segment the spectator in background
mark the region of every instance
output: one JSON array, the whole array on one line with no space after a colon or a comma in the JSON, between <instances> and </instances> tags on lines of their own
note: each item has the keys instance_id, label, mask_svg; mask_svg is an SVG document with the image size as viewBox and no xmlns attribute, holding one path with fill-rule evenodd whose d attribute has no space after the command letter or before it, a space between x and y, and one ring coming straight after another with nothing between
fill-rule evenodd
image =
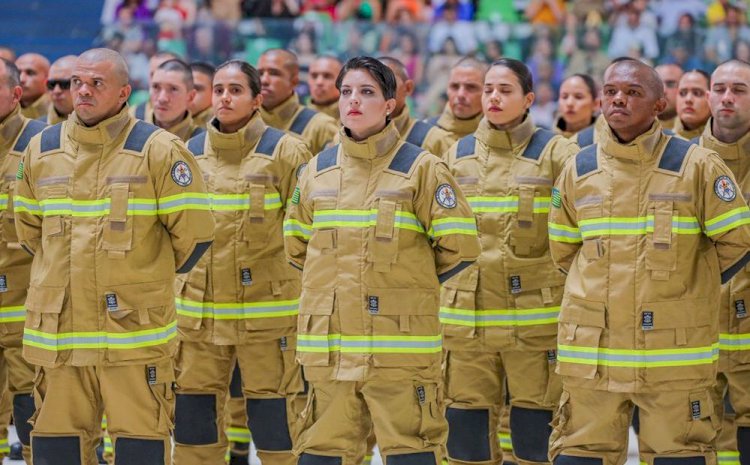
<instances>
[{"instance_id":1,"label":"spectator in background","mask_svg":"<svg viewBox=\"0 0 750 465\"><path fill-rule=\"evenodd\" d=\"M298 93L303 97L309 96L309 88L307 88L307 82L310 65L316 58L316 51L315 40L311 31L301 31L292 42L290 48L292 52L296 54L299 67L300 85L304 87L304 91L300 91L298 86Z\"/></svg>"},{"instance_id":2,"label":"spectator in background","mask_svg":"<svg viewBox=\"0 0 750 465\"><path fill-rule=\"evenodd\" d=\"M424 0L389 0L386 4L385 20L390 23L400 22L399 17L405 13L416 22L422 22L427 20L426 9L424 2Z\"/></svg>"},{"instance_id":3,"label":"spectator in background","mask_svg":"<svg viewBox=\"0 0 750 465\"><path fill-rule=\"evenodd\" d=\"M600 84L604 72L610 61L607 55L601 49L601 38L599 28L588 28L585 32L582 38L580 47L576 49L569 58L566 75L569 76L576 73L583 73L591 76Z\"/></svg>"},{"instance_id":4,"label":"spectator in background","mask_svg":"<svg viewBox=\"0 0 750 465\"><path fill-rule=\"evenodd\" d=\"M456 11L457 19L460 21L472 21L474 18L474 6L472 0L432 0L433 12L433 20L437 21L442 19L444 11L446 7L453 7Z\"/></svg>"},{"instance_id":5,"label":"spectator in background","mask_svg":"<svg viewBox=\"0 0 750 465\"><path fill-rule=\"evenodd\" d=\"M477 50L478 44L474 31L472 22L458 20L458 13L454 5L446 5L443 10L441 19L432 26L428 40L429 48L430 52L437 53L442 49L449 38L453 41L459 53L465 55L473 53Z\"/></svg>"},{"instance_id":6,"label":"spectator in background","mask_svg":"<svg viewBox=\"0 0 750 465\"><path fill-rule=\"evenodd\" d=\"M336 12L337 18L341 21L349 19L354 19L358 20L371 21L376 23L381 21L383 14L382 6L380 0L341 0L336 7Z\"/></svg>"},{"instance_id":7,"label":"spectator in background","mask_svg":"<svg viewBox=\"0 0 750 465\"><path fill-rule=\"evenodd\" d=\"M710 64L717 65L731 58L731 54L734 48L735 44L738 40L750 41L750 30L745 23L743 12L740 8L727 5L725 9L726 14L722 22L708 30L705 45L705 55L706 59Z\"/></svg>"},{"instance_id":8,"label":"spectator in background","mask_svg":"<svg viewBox=\"0 0 750 465\"><path fill-rule=\"evenodd\" d=\"M11 62L15 62L16 58L16 54L14 50L9 47L5 46L0 46L0 58L4 59Z\"/></svg>"},{"instance_id":9,"label":"spectator in background","mask_svg":"<svg viewBox=\"0 0 750 465\"><path fill-rule=\"evenodd\" d=\"M653 60L659 56L659 48L655 28L646 24L641 21L642 12L632 2L628 7L626 11L626 21L620 21L614 28L610 41L608 53L611 58L615 58L623 56L631 56L636 53L641 57Z\"/></svg>"},{"instance_id":10,"label":"spectator in background","mask_svg":"<svg viewBox=\"0 0 750 465\"><path fill-rule=\"evenodd\" d=\"M749 63L750 61L750 42L743 40L738 40L735 44L733 55L733 57L744 62Z\"/></svg>"},{"instance_id":11,"label":"spectator in background","mask_svg":"<svg viewBox=\"0 0 750 465\"><path fill-rule=\"evenodd\" d=\"M224 47L217 47L215 37L215 29L214 25L199 25L193 31L192 36L189 44L190 56L192 60L213 63L221 63L228 58L224 52Z\"/></svg>"},{"instance_id":12,"label":"spectator in background","mask_svg":"<svg viewBox=\"0 0 750 465\"><path fill-rule=\"evenodd\" d=\"M485 62L492 63L497 60L504 56L504 51L502 42L497 40L492 40L484 43L483 46L482 54Z\"/></svg>"},{"instance_id":13,"label":"spectator in background","mask_svg":"<svg viewBox=\"0 0 750 465\"><path fill-rule=\"evenodd\" d=\"M315 13L332 21L337 19L336 4L336 0L303 0L302 7L302 14Z\"/></svg>"},{"instance_id":14,"label":"spectator in background","mask_svg":"<svg viewBox=\"0 0 750 465\"><path fill-rule=\"evenodd\" d=\"M556 93L562 80L564 72L564 67L561 61L555 57L553 48L550 38L539 37L535 42L532 48L531 56L527 59L526 63L532 74L534 82L547 81L553 88Z\"/></svg>"},{"instance_id":15,"label":"spectator in background","mask_svg":"<svg viewBox=\"0 0 750 465\"><path fill-rule=\"evenodd\" d=\"M300 6L297 0L244 0L242 3L242 13L244 17L253 18L259 17L262 18L268 17L279 18L294 18L300 14Z\"/></svg>"},{"instance_id":16,"label":"spectator in background","mask_svg":"<svg viewBox=\"0 0 750 465\"><path fill-rule=\"evenodd\" d=\"M669 37L676 33L680 27L680 23L684 15L689 15L694 24L696 18L700 18L704 15L706 6L705 0L658 0L652 2L651 8L657 16L659 27L658 33L662 37Z\"/></svg>"},{"instance_id":17,"label":"spectator in background","mask_svg":"<svg viewBox=\"0 0 750 465\"><path fill-rule=\"evenodd\" d=\"M555 29L562 25L565 19L566 12L564 0L530 0L525 9L525 14L530 23L535 26L546 26Z\"/></svg>"},{"instance_id":18,"label":"spectator in background","mask_svg":"<svg viewBox=\"0 0 750 465\"><path fill-rule=\"evenodd\" d=\"M665 49L670 50L676 47L683 47L688 55L693 56L702 53L702 45L704 41L703 31L696 27L694 18L690 13L685 13L680 16L677 29L672 35L667 38Z\"/></svg>"},{"instance_id":19,"label":"spectator in background","mask_svg":"<svg viewBox=\"0 0 750 465\"><path fill-rule=\"evenodd\" d=\"M740 1L726 0L712 0L706 9L706 19L709 27L719 25L725 20L728 8L741 5Z\"/></svg>"},{"instance_id":20,"label":"spectator in background","mask_svg":"<svg viewBox=\"0 0 750 465\"><path fill-rule=\"evenodd\" d=\"M399 36L397 46L391 51L390 55L400 61L405 68L407 73L415 83L419 84L422 80L424 66L418 44L417 38L411 31L403 31Z\"/></svg>"},{"instance_id":21,"label":"spectator in background","mask_svg":"<svg viewBox=\"0 0 750 465\"><path fill-rule=\"evenodd\" d=\"M146 0L123 0L121 4L118 5L115 11L115 19L120 20L120 14L123 9L129 10L132 18L136 21L148 21L153 18L153 14L146 4Z\"/></svg>"},{"instance_id":22,"label":"spectator in background","mask_svg":"<svg viewBox=\"0 0 750 465\"><path fill-rule=\"evenodd\" d=\"M554 91L550 83L543 81L537 83L534 87L534 92L536 96L534 102L529 111L534 122L538 126L546 129L550 129L554 126L555 118L556 104L554 96Z\"/></svg>"}]
</instances>

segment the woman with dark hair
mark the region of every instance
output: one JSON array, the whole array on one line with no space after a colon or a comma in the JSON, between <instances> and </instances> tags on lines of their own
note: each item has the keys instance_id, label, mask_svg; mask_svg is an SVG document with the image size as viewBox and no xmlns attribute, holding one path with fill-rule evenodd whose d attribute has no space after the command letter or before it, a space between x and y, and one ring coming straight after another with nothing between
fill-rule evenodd
<instances>
[{"instance_id":1,"label":"woman with dark hair","mask_svg":"<svg viewBox=\"0 0 750 465\"><path fill-rule=\"evenodd\" d=\"M676 103L677 117L673 130L676 135L685 139L690 140L701 135L711 115L711 110L709 105L708 96L710 84L710 76L703 70L692 70L683 74L679 82Z\"/></svg>"},{"instance_id":2,"label":"woman with dark hair","mask_svg":"<svg viewBox=\"0 0 750 465\"><path fill-rule=\"evenodd\" d=\"M606 124L602 119L596 117L600 107L600 99L596 84L590 75L582 74L573 74L565 79L561 86L558 101L558 119L554 128L558 133L576 142L582 147L590 145L598 140L597 125Z\"/></svg>"},{"instance_id":3,"label":"woman with dark hair","mask_svg":"<svg viewBox=\"0 0 750 465\"><path fill-rule=\"evenodd\" d=\"M291 452L295 431L287 422L300 408L293 409L304 389L301 370L294 360L296 341L296 319L300 286L299 275L287 265L284 253L282 228L285 206L292 198L299 167L312 157L304 143L264 124L258 111L262 102L260 78L257 70L246 62L233 60L218 66L213 79L212 104L215 116L204 133L189 140L187 146L196 158L206 183L216 227L213 247L186 276L176 282L178 332L181 342L177 358L177 388L174 465L223 464L228 445L224 430L226 401L235 364L239 366L249 425L260 459L264 464L287 465L295 462Z\"/></svg>"},{"instance_id":4,"label":"woman with dark hair","mask_svg":"<svg viewBox=\"0 0 750 465\"><path fill-rule=\"evenodd\" d=\"M495 437L485 433L496 431L506 378L510 397L510 421L513 452L519 465L546 463L550 423L561 394L561 382L554 373L557 325L565 277L552 262L548 248L547 215L558 200L552 187L566 160L578 150L574 143L552 132L536 127L528 112L535 98L531 74L521 61L505 58L493 62L485 77L482 101L484 116L476 132L458 141L448 153L447 162L476 215L482 249L479 260L464 273L445 282L442 289L440 318L443 325L446 354L445 375L446 401L449 432L447 447L449 465L469 462L502 463L503 457Z\"/></svg>"},{"instance_id":5,"label":"woman with dark hair","mask_svg":"<svg viewBox=\"0 0 750 465\"><path fill-rule=\"evenodd\" d=\"M436 465L441 461L447 428L441 401L442 340L438 318L438 284L463 270L475 260L479 251L473 214L443 162L418 147L402 141L389 116L395 106L396 78L388 67L372 57L355 57L346 62L336 81L340 91L341 143L318 154L305 168L290 204L284 228L289 263L302 270L302 291L299 311L297 357L310 384L307 406L297 419L302 430L295 448L300 465L360 464L364 455L366 440L373 426L384 463Z\"/></svg>"}]
</instances>

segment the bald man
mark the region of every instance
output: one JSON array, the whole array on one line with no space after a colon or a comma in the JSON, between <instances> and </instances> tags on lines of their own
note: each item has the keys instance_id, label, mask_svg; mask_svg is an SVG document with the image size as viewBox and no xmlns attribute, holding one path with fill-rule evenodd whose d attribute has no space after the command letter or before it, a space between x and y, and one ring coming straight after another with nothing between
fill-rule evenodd
<instances>
[{"instance_id":1,"label":"bald man","mask_svg":"<svg viewBox=\"0 0 750 465\"><path fill-rule=\"evenodd\" d=\"M165 51L157 51L149 60L149 90L151 85L151 79L160 65L169 60L176 59L181 59L181 57L173 52ZM130 108L130 112L135 118L146 121L152 121L153 114L152 116L153 108L149 99L148 100Z\"/></svg>"},{"instance_id":2,"label":"bald man","mask_svg":"<svg viewBox=\"0 0 750 465\"><path fill-rule=\"evenodd\" d=\"M597 143L582 150L564 168L552 192L549 222L550 251L557 265L568 274L559 317L557 371L563 378L563 392L550 443L550 457L556 465L622 465L627 459L628 429L634 406L640 408L639 461L652 465L717 465L714 443L718 421L713 395L718 359L720 283L727 282L750 262L750 226L746 220L750 212L732 174L716 152L662 132L656 119L666 106L663 84L653 68L630 58L617 60L605 70L601 109L608 125Z\"/></svg>"},{"instance_id":3,"label":"bald man","mask_svg":"<svg viewBox=\"0 0 750 465\"><path fill-rule=\"evenodd\" d=\"M47 81L50 65L49 61L42 55L34 53L28 53L20 56L15 63L21 73L21 84L23 91L21 102L22 112L25 117L32 119L38 119L46 115L50 104L50 101L46 93L47 89Z\"/></svg>"},{"instance_id":4,"label":"bald man","mask_svg":"<svg viewBox=\"0 0 750 465\"><path fill-rule=\"evenodd\" d=\"M684 71L676 64L664 64L656 67L655 69L663 83L664 93L667 104L664 110L657 116L663 128L671 130L674 126L677 118L677 114L676 103L679 90L679 82Z\"/></svg>"},{"instance_id":5,"label":"bald man","mask_svg":"<svg viewBox=\"0 0 750 465\"><path fill-rule=\"evenodd\" d=\"M51 102L47 114L40 119L51 125L64 121L73 110L72 96L70 92L70 81L73 67L77 58L75 55L67 55L55 61L50 68L47 83L48 94Z\"/></svg>"},{"instance_id":6,"label":"bald man","mask_svg":"<svg viewBox=\"0 0 750 465\"><path fill-rule=\"evenodd\" d=\"M4 46L0 46L0 58L4 59L8 61L15 62L16 58L17 58L15 53L14 50L8 47Z\"/></svg>"},{"instance_id":7,"label":"bald man","mask_svg":"<svg viewBox=\"0 0 750 465\"><path fill-rule=\"evenodd\" d=\"M334 119L323 113L305 107L300 104L295 88L299 83L299 67L296 55L286 50L278 49L272 49L263 53L259 59L257 68L261 76L261 92L263 96L261 115L265 123L270 126L285 132L304 141L314 156L324 149L334 138L338 131L338 124Z\"/></svg>"},{"instance_id":8,"label":"bald man","mask_svg":"<svg viewBox=\"0 0 750 465\"><path fill-rule=\"evenodd\" d=\"M308 85L310 89L310 101L308 106L333 118L338 124L340 121L339 110L338 106L339 92L335 84L338 75L343 65L339 59L333 56L323 55L314 59L310 65L308 75Z\"/></svg>"},{"instance_id":9,"label":"bald man","mask_svg":"<svg viewBox=\"0 0 750 465\"><path fill-rule=\"evenodd\" d=\"M129 115L126 103L130 93L127 65L118 53L108 49L91 49L77 58L71 79L75 113L67 121L48 128L32 139L15 178L14 213L20 246L32 255L38 265L26 301L23 358L39 367L35 385L36 415L31 439L33 464L96 465L95 446L99 443L102 413L106 414L118 465L168 465L172 448L170 435L175 408L173 356L176 350L176 323L173 288L176 273L187 273L209 247L213 238L213 217L206 207L206 191L198 165L178 137Z\"/></svg>"}]
</instances>

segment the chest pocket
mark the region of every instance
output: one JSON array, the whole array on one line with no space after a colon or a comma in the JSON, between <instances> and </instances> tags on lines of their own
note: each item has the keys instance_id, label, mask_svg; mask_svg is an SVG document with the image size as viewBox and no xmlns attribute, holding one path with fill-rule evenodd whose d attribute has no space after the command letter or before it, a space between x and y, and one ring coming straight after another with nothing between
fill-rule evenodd
<instances>
[{"instance_id":1,"label":"chest pocket","mask_svg":"<svg viewBox=\"0 0 750 465\"><path fill-rule=\"evenodd\" d=\"M264 248L267 244L268 228L268 222L265 217L266 195L267 189L264 183L251 181L247 185L247 191L249 195L249 206L243 218L242 225L242 240L248 244L248 248L255 250Z\"/></svg>"},{"instance_id":2,"label":"chest pocket","mask_svg":"<svg viewBox=\"0 0 750 465\"><path fill-rule=\"evenodd\" d=\"M376 218L374 227L369 228L368 251L367 257L368 261L373 264L373 269L377 272L391 272L391 265L396 263L398 256L399 225L400 221L401 205L399 201L381 198L376 201Z\"/></svg>"},{"instance_id":3,"label":"chest pocket","mask_svg":"<svg viewBox=\"0 0 750 465\"><path fill-rule=\"evenodd\" d=\"M103 236L102 249L106 250L110 259L120 259L125 258L126 252L131 251L133 244L133 239L134 221L132 215L128 214L130 201L134 196L128 183L115 183L110 186L110 210L105 220L103 227Z\"/></svg>"},{"instance_id":4,"label":"chest pocket","mask_svg":"<svg viewBox=\"0 0 750 465\"><path fill-rule=\"evenodd\" d=\"M62 215L69 205L68 192L68 185L56 185L45 188L44 201L48 207L43 208L44 214L42 224L42 234L43 240L51 240L64 236L66 227L65 217ZM56 211L59 214L51 214ZM46 214L48 210L50 214Z\"/></svg>"},{"instance_id":5,"label":"chest pocket","mask_svg":"<svg viewBox=\"0 0 750 465\"><path fill-rule=\"evenodd\" d=\"M528 185L520 185L518 189L518 205L515 219L513 223L510 241L515 255L523 257L537 257L543 255L547 249L547 217L550 201L549 197L544 195L539 187Z\"/></svg>"},{"instance_id":6,"label":"chest pocket","mask_svg":"<svg viewBox=\"0 0 750 465\"><path fill-rule=\"evenodd\" d=\"M654 280L665 281L669 279L671 273L677 269L677 235L673 233L673 222L679 214L674 209L672 201L654 201L649 204L647 223L647 235L649 239L646 251L646 269L650 271L650 277Z\"/></svg>"}]
</instances>

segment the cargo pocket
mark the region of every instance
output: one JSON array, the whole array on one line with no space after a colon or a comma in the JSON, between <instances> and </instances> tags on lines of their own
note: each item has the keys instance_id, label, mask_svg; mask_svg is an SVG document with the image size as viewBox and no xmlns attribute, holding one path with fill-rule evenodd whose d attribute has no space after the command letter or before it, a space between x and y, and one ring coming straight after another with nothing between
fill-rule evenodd
<instances>
[{"instance_id":1,"label":"cargo pocket","mask_svg":"<svg viewBox=\"0 0 750 465\"><path fill-rule=\"evenodd\" d=\"M22 332L23 324L25 320L26 312L24 305L27 295L27 291L30 280L30 267L26 265L5 267L0 273L0 303L0 307L5 308L2 317L2 325L0 325L0 334L6 335L18 333Z\"/></svg>"},{"instance_id":2,"label":"cargo pocket","mask_svg":"<svg viewBox=\"0 0 750 465\"><path fill-rule=\"evenodd\" d=\"M145 368L145 380L148 384L153 397L158 407L158 429L160 433L167 433L173 430L174 425L175 405L175 401L174 384L175 380L174 369L172 360L167 359L159 362L147 364Z\"/></svg>"},{"instance_id":3,"label":"cargo pocket","mask_svg":"<svg viewBox=\"0 0 750 465\"><path fill-rule=\"evenodd\" d=\"M43 194L46 205L44 209L46 210L42 220L42 238L46 247L48 243L47 240L54 240L64 236L65 228L65 216L71 207L70 200L67 195L67 186L56 185L48 187L43 190ZM60 213L56 215L51 214L54 212Z\"/></svg>"},{"instance_id":4,"label":"cargo pocket","mask_svg":"<svg viewBox=\"0 0 750 465\"><path fill-rule=\"evenodd\" d=\"M267 246L268 232L268 225L265 219L265 200L266 188L264 184L257 184L252 182L247 185L247 189L249 196L249 203L248 208L243 218L242 229L242 240L248 244L248 248L254 250L261 249Z\"/></svg>"},{"instance_id":5,"label":"cargo pocket","mask_svg":"<svg viewBox=\"0 0 750 465\"><path fill-rule=\"evenodd\" d=\"M420 414L418 436L422 439L424 447L430 447L437 446L445 443L447 432L447 423L440 411L440 393L437 384L431 383L426 383L418 381L414 383L415 396L419 407Z\"/></svg>"},{"instance_id":6,"label":"cargo pocket","mask_svg":"<svg viewBox=\"0 0 750 465\"><path fill-rule=\"evenodd\" d=\"M715 411L714 405L708 390L701 390L691 391L688 396L687 414L686 429L683 444L697 444L705 446L707 449L713 442L721 423Z\"/></svg>"},{"instance_id":7,"label":"cargo pocket","mask_svg":"<svg viewBox=\"0 0 750 465\"><path fill-rule=\"evenodd\" d=\"M584 300L568 296L564 296L559 319L558 342L558 358L557 371L559 375L591 379L596 378L599 367L599 350L601 336L606 324L606 309L604 303Z\"/></svg>"},{"instance_id":8,"label":"cargo pocket","mask_svg":"<svg viewBox=\"0 0 750 465\"><path fill-rule=\"evenodd\" d=\"M287 327L291 328L295 326L298 313L298 301L294 298L300 295L300 281L298 272L280 258L255 260L251 263L241 264L238 273L239 284L243 301L247 304L251 302L254 306L246 306L244 317L244 325L247 330L261 330Z\"/></svg>"},{"instance_id":9,"label":"cargo pocket","mask_svg":"<svg viewBox=\"0 0 750 465\"><path fill-rule=\"evenodd\" d=\"M365 311L372 316L372 337L371 348L373 365L377 367L425 367L440 363L442 347L442 340L437 312L438 306L436 293L431 290L414 289L370 288L365 303Z\"/></svg>"},{"instance_id":10,"label":"cargo pocket","mask_svg":"<svg viewBox=\"0 0 750 465\"><path fill-rule=\"evenodd\" d=\"M730 338L726 338L722 343L722 351L726 351L733 362L739 365L750 365L750 350L741 350L746 346L742 343L750 337L750 315L748 315L748 306L750 306L750 290L739 293L733 294L730 300Z\"/></svg>"},{"instance_id":11,"label":"cargo pocket","mask_svg":"<svg viewBox=\"0 0 750 465\"><path fill-rule=\"evenodd\" d=\"M189 330L198 330L201 326L203 321L205 304L204 299L207 282L207 271L205 266L199 263L195 268L185 275L177 275L176 282L175 296L177 325L180 329Z\"/></svg>"},{"instance_id":12,"label":"cargo pocket","mask_svg":"<svg viewBox=\"0 0 750 465\"><path fill-rule=\"evenodd\" d=\"M105 220L103 226L103 235L102 248L107 251L108 258L113 259L121 259L125 258L125 253L132 250L133 242L133 220L132 216L128 215L128 206L133 194L129 191L130 187L128 183L117 183L110 186L110 211Z\"/></svg>"},{"instance_id":13,"label":"cargo pocket","mask_svg":"<svg viewBox=\"0 0 750 465\"><path fill-rule=\"evenodd\" d=\"M376 209L377 213L376 217L375 226L369 229L368 249L367 260L373 265L373 269L377 272L384 273L391 271L391 265L396 263L398 255L398 244L399 228L395 226L400 219L401 206L400 203L392 200L379 199L376 204Z\"/></svg>"},{"instance_id":14,"label":"cargo pocket","mask_svg":"<svg viewBox=\"0 0 750 465\"><path fill-rule=\"evenodd\" d=\"M524 335L529 337L544 336L554 336L557 332L558 319L564 288L565 276L546 262L541 266L524 268L510 273L507 284L509 294L513 297L514 307L517 311L513 324L523 331Z\"/></svg>"},{"instance_id":15,"label":"cargo pocket","mask_svg":"<svg viewBox=\"0 0 750 465\"><path fill-rule=\"evenodd\" d=\"M546 222L537 217L535 213L536 190L534 186L520 185L518 191L518 208L510 237L510 243L516 256L522 257L537 256L547 248L547 237L543 229L546 228Z\"/></svg>"},{"instance_id":16,"label":"cargo pocket","mask_svg":"<svg viewBox=\"0 0 750 465\"><path fill-rule=\"evenodd\" d=\"M58 340L58 333L60 333L60 315L66 302L66 287L52 287L30 286L25 305L27 312L24 334L24 357L32 363L39 364L51 364L55 362L59 355Z\"/></svg>"},{"instance_id":17,"label":"cargo pocket","mask_svg":"<svg viewBox=\"0 0 750 465\"><path fill-rule=\"evenodd\" d=\"M664 351L669 353L658 352L659 357L653 356L648 361L679 361L679 365L667 363L654 363L647 365L646 382L671 381L685 379L712 379L714 375L715 350L711 347L715 342L715 336L711 329L711 320L716 315L706 310L712 307L708 299L692 299L684 301L674 301L643 303L640 309L640 323L646 349L650 351Z\"/></svg>"},{"instance_id":18,"label":"cargo pocket","mask_svg":"<svg viewBox=\"0 0 750 465\"><path fill-rule=\"evenodd\" d=\"M301 294L298 324L297 359L303 366L329 366L331 361L331 353L339 346L340 342L337 335L330 334L331 328L331 318L334 310L335 300L334 289L303 289Z\"/></svg>"},{"instance_id":19,"label":"cargo pocket","mask_svg":"<svg viewBox=\"0 0 750 465\"><path fill-rule=\"evenodd\" d=\"M646 268L650 273L650 279L658 281L665 281L669 279L671 273L677 269L677 246L678 242L673 234L673 217L677 217L678 213L673 210L673 203L669 201L650 202L647 221L648 241L646 252ZM649 228L653 217L653 231Z\"/></svg>"},{"instance_id":20,"label":"cargo pocket","mask_svg":"<svg viewBox=\"0 0 750 465\"><path fill-rule=\"evenodd\" d=\"M454 277L446 281L441 288L440 320L444 335L462 338L476 338L476 293L479 276L479 266L474 264Z\"/></svg>"}]
</instances>

